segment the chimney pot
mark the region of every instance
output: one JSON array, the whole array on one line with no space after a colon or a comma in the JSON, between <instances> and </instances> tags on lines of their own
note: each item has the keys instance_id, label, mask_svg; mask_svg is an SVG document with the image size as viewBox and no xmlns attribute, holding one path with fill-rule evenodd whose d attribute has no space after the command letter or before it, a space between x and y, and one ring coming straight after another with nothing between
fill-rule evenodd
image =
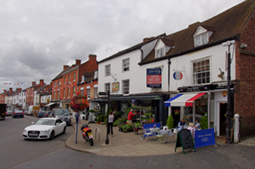
<instances>
[{"instance_id":1,"label":"chimney pot","mask_svg":"<svg viewBox=\"0 0 255 169\"><path fill-rule=\"evenodd\" d=\"M63 67L63 71L64 70L69 67L68 65L64 65Z\"/></svg>"},{"instance_id":2,"label":"chimney pot","mask_svg":"<svg viewBox=\"0 0 255 169\"><path fill-rule=\"evenodd\" d=\"M76 60L76 65L80 65L81 64L81 60L77 59Z\"/></svg>"}]
</instances>

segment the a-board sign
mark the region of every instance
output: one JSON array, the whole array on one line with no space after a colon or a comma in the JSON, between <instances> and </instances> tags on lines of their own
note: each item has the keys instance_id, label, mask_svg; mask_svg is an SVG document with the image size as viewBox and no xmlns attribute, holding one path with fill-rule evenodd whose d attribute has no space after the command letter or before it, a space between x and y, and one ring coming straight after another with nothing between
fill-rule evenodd
<instances>
[{"instance_id":1,"label":"a-board sign","mask_svg":"<svg viewBox=\"0 0 255 169\"><path fill-rule=\"evenodd\" d=\"M179 147L182 147L183 149L183 153L185 154L185 150L184 152L185 149L189 149L191 148L195 150L193 151L196 151L193 140L192 134L191 134L190 130L186 129L182 129L182 130L178 132L176 143L175 151L176 153L176 149Z\"/></svg>"},{"instance_id":2,"label":"a-board sign","mask_svg":"<svg viewBox=\"0 0 255 169\"><path fill-rule=\"evenodd\" d=\"M196 139L195 146L197 148L206 146L215 145L215 141L214 128L210 128L210 129L197 130L195 136L195 141Z\"/></svg>"}]
</instances>

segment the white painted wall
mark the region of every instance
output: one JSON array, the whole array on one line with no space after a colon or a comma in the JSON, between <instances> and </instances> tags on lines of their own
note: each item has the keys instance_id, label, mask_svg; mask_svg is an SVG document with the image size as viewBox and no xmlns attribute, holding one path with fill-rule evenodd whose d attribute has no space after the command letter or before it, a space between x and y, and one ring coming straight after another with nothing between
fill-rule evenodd
<instances>
[{"instance_id":1,"label":"white painted wall","mask_svg":"<svg viewBox=\"0 0 255 169\"><path fill-rule=\"evenodd\" d=\"M137 64L140 62L141 55L141 51L140 50L136 50L131 52L115 58L101 63L100 62L98 66L99 68L99 74L98 91L101 92L105 90L104 87L105 83L110 83L114 82L114 79L110 76L105 76L105 66L110 64L111 66L111 73L116 77L118 82L119 82L120 90L117 94L123 94L122 87L123 83L121 81L129 79L130 85L130 89L129 94L150 93L152 90L151 88L147 88L147 74L146 72L147 68L153 68L160 67L162 70L162 87L159 91L167 91L168 89L168 73L167 60L165 60L141 66ZM130 62L130 70L128 71L123 72L122 69L122 60L129 58Z\"/></svg>"},{"instance_id":2,"label":"white painted wall","mask_svg":"<svg viewBox=\"0 0 255 169\"><path fill-rule=\"evenodd\" d=\"M210 59L210 82L227 81L227 72L225 69L225 56L227 51L227 47L223 47L222 45L218 45L213 47L212 47L195 52L181 56L173 58L171 58L170 79L171 84L170 87L170 91L177 91L178 86L179 87L188 86L194 86L193 82L192 67L193 69L192 61L201 60L199 59L208 58ZM235 74L235 55L231 64L231 80L235 80L236 79ZM184 77L180 80L175 80L173 77L173 73L177 71L181 71ZM218 74L220 74L220 72L219 67L223 72L224 70L224 78L222 81L219 77L218 79ZM232 55L233 48L232 46L231 49L231 53Z\"/></svg>"}]
</instances>

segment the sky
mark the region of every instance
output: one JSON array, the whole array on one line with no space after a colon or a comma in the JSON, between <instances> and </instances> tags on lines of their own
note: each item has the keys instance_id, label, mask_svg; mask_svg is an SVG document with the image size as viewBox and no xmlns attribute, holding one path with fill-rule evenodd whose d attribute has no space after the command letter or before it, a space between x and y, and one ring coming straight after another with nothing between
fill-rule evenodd
<instances>
[{"instance_id":1,"label":"sky","mask_svg":"<svg viewBox=\"0 0 255 169\"><path fill-rule=\"evenodd\" d=\"M63 69L63 65L70 65L74 64L76 59L80 59L83 63L88 61L88 54L96 54L99 61L123 50L142 42L144 38L155 36L165 33L168 35L187 28L189 25L198 21L202 22L244 1L244 0L165 0L58 0L0 0L0 93L5 89L13 88L14 91L17 88L27 89L34 80L38 84L40 79L44 79L45 84L49 84Z\"/></svg>"}]
</instances>

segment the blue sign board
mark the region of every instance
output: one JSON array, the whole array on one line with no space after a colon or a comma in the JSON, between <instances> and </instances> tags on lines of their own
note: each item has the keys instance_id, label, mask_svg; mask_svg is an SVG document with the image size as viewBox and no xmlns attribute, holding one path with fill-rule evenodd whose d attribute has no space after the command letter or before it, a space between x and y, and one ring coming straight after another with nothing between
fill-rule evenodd
<instances>
[{"instance_id":1,"label":"blue sign board","mask_svg":"<svg viewBox=\"0 0 255 169\"><path fill-rule=\"evenodd\" d=\"M207 146L211 145L215 145L215 141L214 128L212 128L210 129L196 130L195 133L195 148Z\"/></svg>"},{"instance_id":2,"label":"blue sign board","mask_svg":"<svg viewBox=\"0 0 255 169\"><path fill-rule=\"evenodd\" d=\"M162 84L161 79L162 81L161 76L161 68L150 68L152 69L147 69L147 87L156 88L161 88L161 82Z\"/></svg>"}]
</instances>

